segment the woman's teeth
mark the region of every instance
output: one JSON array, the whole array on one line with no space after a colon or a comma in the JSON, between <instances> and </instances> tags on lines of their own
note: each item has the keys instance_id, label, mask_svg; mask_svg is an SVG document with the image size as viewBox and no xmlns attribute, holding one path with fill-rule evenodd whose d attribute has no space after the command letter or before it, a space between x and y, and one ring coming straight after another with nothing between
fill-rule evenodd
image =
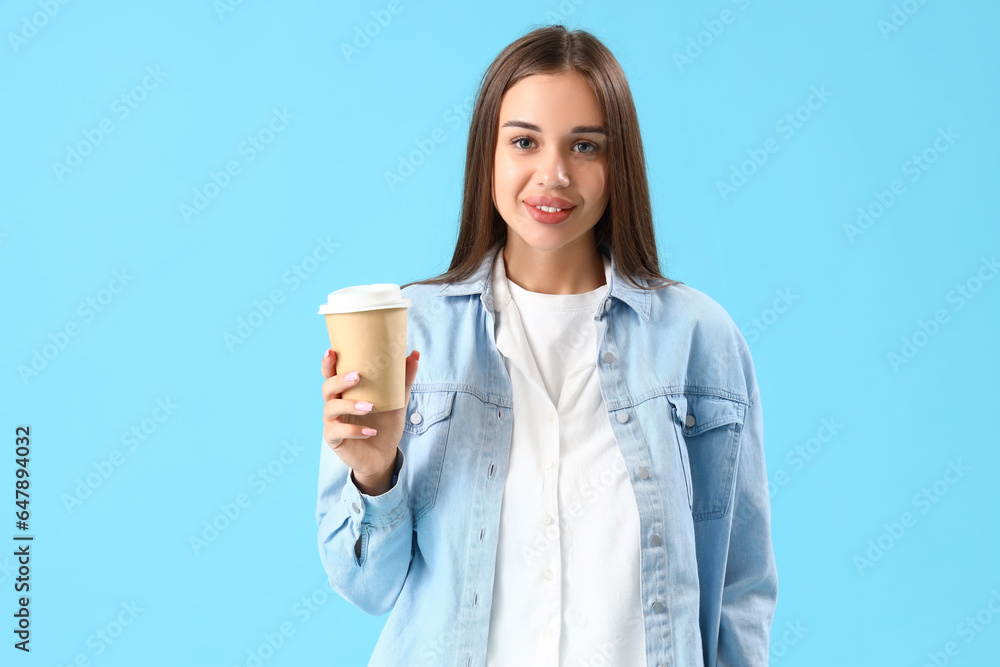
<instances>
[{"instance_id":1,"label":"woman's teeth","mask_svg":"<svg viewBox=\"0 0 1000 667\"><path fill-rule=\"evenodd\" d=\"M534 207L545 212L558 212L564 209L558 208L543 206L536 206Z\"/></svg>"}]
</instances>

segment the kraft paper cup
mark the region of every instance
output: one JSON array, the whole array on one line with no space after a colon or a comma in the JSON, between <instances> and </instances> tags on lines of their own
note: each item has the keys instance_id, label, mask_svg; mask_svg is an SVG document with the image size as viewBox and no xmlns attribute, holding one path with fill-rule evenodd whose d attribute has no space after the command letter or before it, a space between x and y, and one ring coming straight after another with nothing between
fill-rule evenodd
<instances>
[{"instance_id":1,"label":"kraft paper cup","mask_svg":"<svg viewBox=\"0 0 1000 667\"><path fill-rule=\"evenodd\" d=\"M410 299L402 297L400 287L394 284L372 284L344 288L329 294L327 303L320 306L319 313L325 316L331 347L337 354L337 373L341 374L355 370L360 372L360 382L342 393L344 399L372 402L373 408L369 414L398 409L405 407L405 376L407 308L412 305Z\"/></svg>"}]
</instances>

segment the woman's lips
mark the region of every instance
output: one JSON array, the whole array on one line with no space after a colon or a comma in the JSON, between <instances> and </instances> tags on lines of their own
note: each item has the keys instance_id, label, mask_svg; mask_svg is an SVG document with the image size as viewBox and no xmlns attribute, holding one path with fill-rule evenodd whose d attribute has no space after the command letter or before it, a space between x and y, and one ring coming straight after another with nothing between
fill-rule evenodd
<instances>
[{"instance_id":1,"label":"woman's lips","mask_svg":"<svg viewBox=\"0 0 1000 667\"><path fill-rule=\"evenodd\" d=\"M562 222L568 218L576 207L565 208L557 212L546 212L541 210L535 206L524 201L523 203L531 217L538 222L545 224L557 224Z\"/></svg>"}]
</instances>

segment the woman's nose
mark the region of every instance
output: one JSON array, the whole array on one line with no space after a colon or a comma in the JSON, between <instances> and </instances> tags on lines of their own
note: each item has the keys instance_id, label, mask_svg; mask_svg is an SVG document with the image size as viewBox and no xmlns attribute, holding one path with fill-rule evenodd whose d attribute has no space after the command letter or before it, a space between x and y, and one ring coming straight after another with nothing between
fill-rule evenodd
<instances>
[{"instance_id":1,"label":"woman's nose","mask_svg":"<svg viewBox=\"0 0 1000 667\"><path fill-rule=\"evenodd\" d=\"M541 156L542 161L538 169L539 185L552 188L568 186L570 178L567 161L563 155L557 150L552 150L546 155Z\"/></svg>"}]
</instances>

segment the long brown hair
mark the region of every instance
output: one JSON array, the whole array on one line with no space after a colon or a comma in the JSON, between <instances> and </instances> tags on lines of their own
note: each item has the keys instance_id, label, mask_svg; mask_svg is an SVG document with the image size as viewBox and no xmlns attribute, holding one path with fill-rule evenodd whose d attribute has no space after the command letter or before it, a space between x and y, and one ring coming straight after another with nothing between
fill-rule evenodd
<instances>
[{"instance_id":1,"label":"long brown hair","mask_svg":"<svg viewBox=\"0 0 1000 667\"><path fill-rule=\"evenodd\" d=\"M590 33L582 30L568 31L564 25L549 25L532 31L507 46L490 65L480 84L469 130L461 221L456 247L448 271L436 277L405 284L438 284L466 279L478 267L495 244L506 242L507 226L492 202L492 187L500 105L505 92L519 81L531 75L579 72L588 82L596 97L607 127L610 183L607 209L594 227L595 245L606 245L616 260L616 268L633 286L644 289L662 289L678 282L660 274L646 173L644 154L634 102L622 68L607 47ZM635 281L638 276L656 285L648 287Z\"/></svg>"}]
</instances>

